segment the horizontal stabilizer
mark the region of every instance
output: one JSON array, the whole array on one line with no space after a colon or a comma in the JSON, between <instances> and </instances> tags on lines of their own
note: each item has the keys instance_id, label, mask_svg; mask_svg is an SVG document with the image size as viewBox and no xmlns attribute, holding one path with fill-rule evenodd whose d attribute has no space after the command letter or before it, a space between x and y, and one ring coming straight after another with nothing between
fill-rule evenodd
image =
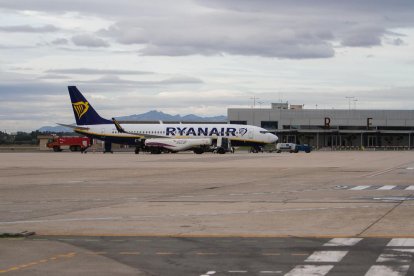
<instances>
[{"instance_id":1,"label":"horizontal stabilizer","mask_svg":"<svg viewBox=\"0 0 414 276\"><path fill-rule=\"evenodd\" d=\"M58 125L73 129L77 129L88 130L90 129L87 127L83 127L75 125L71 125L65 124L57 123Z\"/></svg>"}]
</instances>

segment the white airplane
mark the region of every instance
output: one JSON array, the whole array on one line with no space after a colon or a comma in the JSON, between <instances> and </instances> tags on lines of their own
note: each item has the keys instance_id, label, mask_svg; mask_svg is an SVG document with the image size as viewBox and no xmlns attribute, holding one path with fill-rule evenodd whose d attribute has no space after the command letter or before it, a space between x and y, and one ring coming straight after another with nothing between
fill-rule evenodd
<instances>
[{"instance_id":1,"label":"white airplane","mask_svg":"<svg viewBox=\"0 0 414 276\"><path fill-rule=\"evenodd\" d=\"M103 118L99 115L75 86L69 86L68 88L76 121L76 126L68 125L77 133L106 142L105 143L105 152L111 152L111 147L112 143L131 145L136 147L136 154L141 150L148 151L152 153L171 152L175 152L187 150L191 150L198 154L214 149L219 153L225 153L228 148L226 141L230 141L231 146L250 146L256 149L268 143L274 143L278 140L277 136L262 128L249 125L223 124L165 124L161 122L158 124L124 124L122 127L115 119L109 120Z\"/></svg>"}]
</instances>

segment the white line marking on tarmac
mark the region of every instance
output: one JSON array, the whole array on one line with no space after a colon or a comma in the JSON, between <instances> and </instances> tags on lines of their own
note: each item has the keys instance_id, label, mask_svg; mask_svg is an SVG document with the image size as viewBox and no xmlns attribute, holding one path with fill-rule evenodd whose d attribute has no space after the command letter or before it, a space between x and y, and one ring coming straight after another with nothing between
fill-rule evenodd
<instances>
[{"instance_id":1,"label":"white line marking on tarmac","mask_svg":"<svg viewBox=\"0 0 414 276\"><path fill-rule=\"evenodd\" d=\"M231 270L233 271L228 271L228 273L246 273L249 271L241 270Z\"/></svg>"},{"instance_id":2,"label":"white line marking on tarmac","mask_svg":"<svg viewBox=\"0 0 414 276\"><path fill-rule=\"evenodd\" d=\"M409 167L405 169L409 170L414 170L414 168L412 167Z\"/></svg>"},{"instance_id":3,"label":"white line marking on tarmac","mask_svg":"<svg viewBox=\"0 0 414 276\"><path fill-rule=\"evenodd\" d=\"M138 252L119 252L120 255L139 255L142 253Z\"/></svg>"},{"instance_id":4,"label":"white line marking on tarmac","mask_svg":"<svg viewBox=\"0 0 414 276\"><path fill-rule=\"evenodd\" d=\"M409 247L414 246L414 238L393 238L387 245L387 246L404 247Z\"/></svg>"},{"instance_id":5,"label":"white line marking on tarmac","mask_svg":"<svg viewBox=\"0 0 414 276\"><path fill-rule=\"evenodd\" d=\"M391 190L397 186L391 185L386 185L384 186L383 186L377 189L378 190Z\"/></svg>"},{"instance_id":6,"label":"white line marking on tarmac","mask_svg":"<svg viewBox=\"0 0 414 276\"><path fill-rule=\"evenodd\" d=\"M372 174L365 176L369 178L380 175L393 171L395 168L388 168L390 169L386 169Z\"/></svg>"},{"instance_id":7,"label":"white line marking on tarmac","mask_svg":"<svg viewBox=\"0 0 414 276\"><path fill-rule=\"evenodd\" d=\"M399 201L414 200L414 198L412 197L377 197L372 199L376 200L391 201Z\"/></svg>"},{"instance_id":8,"label":"white line marking on tarmac","mask_svg":"<svg viewBox=\"0 0 414 276\"><path fill-rule=\"evenodd\" d=\"M371 186L357 186L355 187L354 187L348 190L363 190L368 188Z\"/></svg>"},{"instance_id":9,"label":"white line marking on tarmac","mask_svg":"<svg viewBox=\"0 0 414 276\"><path fill-rule=\"evenodd\" d=\"M348 252L349 251L315 251L314 253L305 260L305 262L340 262L345 256Z\"/></svg>"},{"instance_id":10,"label":"white line marking on tarmac","mask_svg":"<svg viewBox=\"0 0 414 276\"><path fill-rule=\"evenodd\" d=\"M298 265L288 273L284 275L287 276L305 276L303 275L310 276L323 276L327 274L334 266L332 265Z\"/></svg>"},{"instance_id":11,"label":"white line marking on tarmac","mask_svg":"<svg viewBox=\"0 0 414 276\"><path fill-rule=\"evenodd\" d=\"M217 272L215 271L209 271L207 273L200 275L202 276L206 276L213 275Z\"/></svg>"},{"instance_id":12,"label":"white line marking on tarmac","mask_svg":"<svg viewBox=\"0 0 414 276\"><path fill-rule=\"evenodd\" d=\"M409 269L409 265L397 266L373 265L375 266L371 266L371 267L365 275L366 276L404 276L408 270Z\"/></svg>"},{"instance_id":13,"label":"white line marking on tarmac","mask_svg":"<svg viewBox=\"0 0 414 276\"><path fill-rule=\"evenodd\" d=\"M411 262L411 254L410 254L407 252L396 252L394 253L383 253L377 258L376 262L379 263L385 262L404 263Z\"/></svg>"},{"instance_id":14,"label":"white line marking on tarmac","mask_svg":"<svg viewBox=\"0 0 414 276\"><path fill-rule=\"evenodd\" d=\"M362 240L362 238L335 238L333 239L332 239L323 245L324 246L353 246L357 244L358 242Z\"/></svg>"},{"instance_id":15,"label":"white line marking on tarmac","mask_svg":"<svg viewBox=\"0 0 414 276\"><path fill-rule=\"evenodd\" d=\"M406 248L408 249L391 249L394 251L403 252L414 253L414 249L410 249Z\"/></svg>"},{"instance_id":16,"label":"white line marking on tarmac","mask_svg":"<svg viewBox=\"0 0 414 276\"><path fill-rule=\"evenodd\" d=\"M409 186L404 190L414 190L414 185L409 185L411 186Z\"/></svg>"}]
</instances>

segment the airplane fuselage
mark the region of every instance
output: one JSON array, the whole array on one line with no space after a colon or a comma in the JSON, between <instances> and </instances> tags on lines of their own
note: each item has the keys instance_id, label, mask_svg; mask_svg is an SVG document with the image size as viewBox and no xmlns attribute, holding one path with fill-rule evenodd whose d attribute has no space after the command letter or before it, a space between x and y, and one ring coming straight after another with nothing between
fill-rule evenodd
<instances>
[{"instance_id":1,"label":"airplane fuselage","mask_svg":"<svg viewBox=\"0 0 414 276\"><path fill-rule=\"evenodd\" d=\"M122 143L134 145L138 143L142 136L148 137L161 138L217 138L219 137L228 138L234 146L243 145L261 145L277 141L277 136L260 127L245 125L223 124L161 124L123 124L123 127L127 133L119 133L113 124L91 125L82 125L89 130L78 129L77 132L98 139L116 143L122 141Z\"/></svg>"}]
</instances>

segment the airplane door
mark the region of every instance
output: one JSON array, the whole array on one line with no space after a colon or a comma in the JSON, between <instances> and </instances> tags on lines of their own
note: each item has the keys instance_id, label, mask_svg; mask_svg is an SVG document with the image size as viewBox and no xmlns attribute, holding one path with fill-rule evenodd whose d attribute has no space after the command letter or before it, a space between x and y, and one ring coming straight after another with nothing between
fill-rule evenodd
<instances>
[{"instance_id":1,"label":"airplane door","mask_svg":"<svg viewBox=\"0 0 414 276\"><path fill-rule=\"evenodd\" d=\"M254 131L250 130L248 132L248 137L249 139L253 139L253 132Z\"/></svg>"}]
</instances>

